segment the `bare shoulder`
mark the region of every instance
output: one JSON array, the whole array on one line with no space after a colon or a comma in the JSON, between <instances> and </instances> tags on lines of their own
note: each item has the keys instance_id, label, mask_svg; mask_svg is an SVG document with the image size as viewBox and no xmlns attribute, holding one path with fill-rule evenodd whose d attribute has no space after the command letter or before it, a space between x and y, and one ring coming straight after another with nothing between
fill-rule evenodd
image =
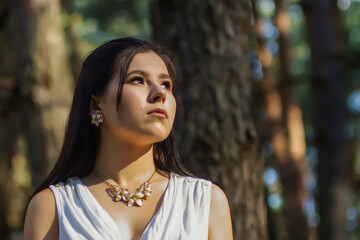
<instances>
[{"instance_id":1,"label":"bare shoulder","mask_svg":"<svg viewBox=\"0 0 360 240\"><path fill-rule=\"evenodd\" d=\"M228 201L226 196L224 192L220 187L215 184L212 184L211 199L212 204L219 204L225 206L224 204L225 202L228 207ZM218 207L220 207L219 205Z\"/></svg>"},{"instance_id":2,"label":"bare shoulder","mask_svg":"<svg viewBox=\"0 0 360 240\"><path fill-rule=\"evenodd\" d=\"M56 207L55 201L55 197L50 189L45 189L34 196L31 200L28 206L25 219L24 228L24 240L41 239L54 239L58 238L58 223Z\"/></svg>"},{"instance_id":3,"label":"bare shoulder","mask_svg":"<svg viewBox=\"0 0 360 240\"><path fill-rule=\"evenodd\" d=\"M211 199L210 209L209 224L209 239L215 240L218 239L233 239L231 218L230 214L230 210L228 200L224 192L221 188L214 184L212 184Z\"/></svg>"}]
</instances>

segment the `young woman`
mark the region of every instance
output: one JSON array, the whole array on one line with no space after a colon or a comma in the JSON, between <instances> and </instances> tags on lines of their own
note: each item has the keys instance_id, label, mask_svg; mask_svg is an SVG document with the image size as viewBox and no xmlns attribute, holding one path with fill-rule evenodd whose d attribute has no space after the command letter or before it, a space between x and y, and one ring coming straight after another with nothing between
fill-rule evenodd
<instances>
[{"instance_id":1,"label":"young woman","mask_svg":"<svg viewBox=\"0 0 360 240\"><path fill-rule=\"evenodd\" d=\"M24 239L183 239L232 239L232 231L230 213L227 198L221 189L209 181L193 177L182 165L176 152L172 132L176 109L175 88L177 77L175 59L169 51L144 41L131 38L123 38L110 41L94 50L85 60L76 86L63 144L59 158L54 168L46 180L34 193L27 210L24 229Z\"/></svg>"}]
</instances>

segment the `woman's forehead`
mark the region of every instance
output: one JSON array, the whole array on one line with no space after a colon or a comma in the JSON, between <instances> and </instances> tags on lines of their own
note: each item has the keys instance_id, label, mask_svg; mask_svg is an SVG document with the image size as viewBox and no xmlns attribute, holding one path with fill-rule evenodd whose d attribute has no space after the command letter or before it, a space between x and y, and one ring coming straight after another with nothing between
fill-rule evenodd
<instances>
[{"instance_id":1,"label":"woman's forehead","mask_svg":"<svg viewBox=\"0 0 360 240\"><path fill-rule=\"evenodd\" d=\"M127 71L127 73L138 70L145 72L152 72L162 74L168 74L168 71L164 61L163 60L159 55L152 51L148 52L140 53L138 53L135 55L131 62Z\"/></svg>"}]
</instances>

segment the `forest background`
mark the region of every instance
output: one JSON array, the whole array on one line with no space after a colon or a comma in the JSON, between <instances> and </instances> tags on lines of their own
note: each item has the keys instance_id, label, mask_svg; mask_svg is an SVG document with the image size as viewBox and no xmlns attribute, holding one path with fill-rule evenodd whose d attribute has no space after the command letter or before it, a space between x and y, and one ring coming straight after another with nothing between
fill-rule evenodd
<instances>
[{"instance_id":1,"label":"forest background","mask_svg":"<svg viewBox=\"0 0 360 240\"><path fill-rule=\"evenodd\" d=\"M354 0L166 0L50 0L1 0L0 5L0 239L21 239L25 209L33 190L44 178L55 162L60 148L75 82L85 56L98 45L112 38L131 36L156 42L171 49L178 56L182 74L179 84L179 108L175 126L180 154L187 167L197 175L217 182L227 194L231 209L235 239L258 239L285 240L289 239L352 240L360 239L360 0Z\"/></svg>"}]
</instances>

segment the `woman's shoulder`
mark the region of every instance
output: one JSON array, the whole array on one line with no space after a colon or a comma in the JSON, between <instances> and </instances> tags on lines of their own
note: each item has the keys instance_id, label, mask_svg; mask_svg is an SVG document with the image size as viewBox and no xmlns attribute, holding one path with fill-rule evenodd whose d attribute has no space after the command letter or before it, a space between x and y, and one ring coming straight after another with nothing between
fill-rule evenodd
<instances>
[{"instance_id":1,"label":"woman's shoulder","mask_svg":"<svg viewBox=\"0 0 360 240\"><path fill-rule=\"evenodd\" d=\"M51 239L51 237L57 236L58 232L57 215L54 195L51 190L47 188L36 194L32 198L29 203L26 214L24 228L24 239Z\"/></svg>"},{"instance_id":2,"label":"woman's shoulder","mask_svg":"<svg viewBox=\"0 0 360 240\"><path fill-rule=\"evenodd\" d=\"M56 210L55 201L55 197L52 191L48 188L46 188L33 196L30 201L28 207L27 211L27 215L31 216L32 217L36 217L38 216L47 218L48 221L50 217L51 218L55 217Z\"/></svg>"},{"instance_id":3,"label":"woman's shoulder","mask_svg":"<svg viewBox=\"0 0 360 240\"><path fill-rule=\"evenodd\" d=\"M222 189L218 186L216 184L212 184L211 197L210 211L209 230L209 235L210 239L232 239L232 230L231 223L230 210L228 200L226 195ZM224 238L222 237L227 236Z\"/></svg>"},{"instance_id":4,"label":"woman's shoulder","mask_svg":"<svg viewBox=\"0 0 360 240\"><path fill-rule=\"evenodd\" d=\"M212 182L211 198L212 202L216 204L220 204L226 202L228 202L227 197L223 190L217 185L213 183Z\"/></svg>"}]
</instances>

